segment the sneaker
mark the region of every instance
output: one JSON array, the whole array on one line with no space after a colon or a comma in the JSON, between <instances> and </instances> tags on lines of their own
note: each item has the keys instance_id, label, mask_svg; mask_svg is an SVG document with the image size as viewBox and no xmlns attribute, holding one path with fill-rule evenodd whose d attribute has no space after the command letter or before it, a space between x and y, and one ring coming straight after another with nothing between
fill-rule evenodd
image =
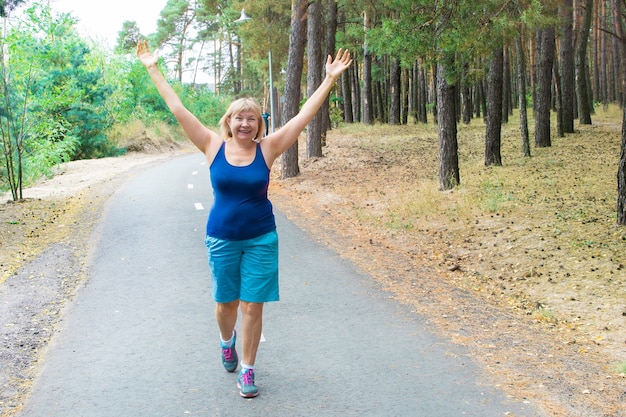
<instances>
[{"instance_id":1,"label":"sneaker","mask_svg":"<svg viewBox=\"0 0 626 417\"><path fill-rule=\"evenodd\" d=\"M254 382L254 369L245 369L240 372L237 383L237 386L240 390L240 395L244 398L255 398L258 394L258 389Z\"/></svg>"},{"instance_id":2,"label":"sneaker","mask_svg":"<svg viewBox=\"0 0 626 417\"><path fill-rule=\"evenodd\" d=\"M236 342L236 331L233 331L232 345L227 346L221 343L222 357L222 363L227 372L233 372L237 369L238 363L238 356L235 348Z\"/></svg>"}]
</instances>

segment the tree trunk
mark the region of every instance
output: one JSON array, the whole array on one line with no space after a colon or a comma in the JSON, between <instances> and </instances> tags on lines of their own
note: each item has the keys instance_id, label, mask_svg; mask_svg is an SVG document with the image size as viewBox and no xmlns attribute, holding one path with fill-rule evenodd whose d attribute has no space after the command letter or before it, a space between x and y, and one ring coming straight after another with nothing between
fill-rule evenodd
<instances>
[{"instance_id":1,"label":"tree trunk","mask_svg":"<svg viewBox=\"0 0 626 417\"><path fill-rule=\"evenodd\" d=\"M358 60L358 56L355 52L352 56L353 60L353 65L350 66L347 71L351 70L352 74L351 78L352 84L352 91L353 113L353 118L354 122L361 122L361 91L359 70L360 66Z\"/></svg>"},{"instance_id":2,"label":"tree trunk","mask_svg":"<svg viewBox=\"0 0 626 417\"><path fill-rule=\"evenodd\" d=\"M467 125L469 125L471 121L472 111L472 102L470 89L469 84L468 76L469 64L465 63L463 68L462 87L461 96L462 118L462 122Z\"/></svg>"},{"instance_id":3,"label":"tree trunk","mask_svg":"<svg viewBox=\"0 0 626 417\"><path fill-rule=\"evenodd\" d=\"M328 0L327 5L327 12L325 44L326 47L324 55L322 58L322 65L324 65L325 59L328 55L334 56L336 44L337 20L338 6L336 0ZM330 97L327 97L323 104L321 109L322 121L322 146L326 146L326 132L331 129L330 114Z\"/></svg>"},{"instance_id":4,"label":"tree trunk","mask_svg":"<svg viewBox=\"0 0 626 417\"><path fill-rule=\"evenodd\" d=\"M322 15L322 7L321 0L316 0L311 2L308 8L307 31L307 57L308 61L307 82L307 90L309 98L321 84L323 69L321 43L323 30ZM306 158L322 157L322 114L319 110L307 127L306 134Z\"/></svg>"},{"instance_id":5,"label":"tree trunk","mask_svg":"<svg viewBox=\"0 0 626 417\"><path fill-rule=\"evenodd\" d=\"M562 127L564 133L574 133L574 124L575 68L573 37L573 0L564 0L559 10L563 23L562 30L562 35L560 39L560 66L561 84L560 82L562 101Z\"/></svg>"},{"instance_id":6,"label":"tree trunk","mask_svg":"<svg viewBox=\"0 0 626 417\"><path fill-rule=\"evenodd\" d=\"M443 63L437 63L437 102L439 150L439 189L443 191L451 189L460 184L460 180L458 155L457 130L455 108L455 89L454 85L448 85L446 78L446 70Z\"/></svg>"},{"instance_id":7,"label":"tree trunk","mask_svg":"<svg viewBox=\"0 0 626 417\"><path fill-rule=\"evenodd\" d=\"M516 37L516 48L518 72L517 75L518 82L520 125L520 130L522 141L522 153L526 158L531 156L529 137L527 110L527 100L526 95L527 91L526 74L526 62L523 47L523 43L522 32Z\"/></svg>"},{"instance_id":8,"label":"tree trunk","mask_svg":"<svg viewBox=\"0 0 626 417\"><path fill-rule=\"evenodd\" d=\"M623 112L622 124L620 156L618 165L617 180L617 222L622 225L626 225L626 95L622 94L623 100L621 103ZM617 38L621 40L621 56L620 63L622 72L626 67L626 43L621 11L621 4L622 0L613 0L614 30ZM626 92L626 77L622 77L622 90Z\"/></svg>"},{"instance_id":9,"label":"tree trunk","mask_svg":"<svg viewBox=\"0 0 626 417\"><path fill-rule=\"evenodd\" d=\"M286 75L284 96L285 100L283 112L283 122L285 123L295 116L299 111L300 100L301 96L300 85L303 70L304 52L306 37L306 12L308 4L307 0L292 0L291 26L288 58L287 65L288 70ZM299 175L298 154L298 142L296 141L281 157L282 178L290 178Z\"/></svg>"},{"instance_id":10,"label":"tree trunk","mask_svg":"<svg viewBox=\"0 0 626 417\"><path fill-rule=\"evenodd\" d=\"M535 143L537 147L551 147L550 117L551 103L551 91L553 63L555 52L555 32L554 28L538 29L536 46L537 58L536 90L534 106L535 122Z\"/></svg>"},{"instance_id":11,"label":"tree trunk","mask_svg":"<svg viewBox=\"0 0 626 417\"><path fill-rule=\"evenodd\" d=\"M437 78L438 70L438 65L434 64L432 68L432 74L433 72L432 81L432 90L434 93L434 101L432 109L434 119L437 124L438 120L438 92L437 94L438 88Z\"/></svg>"},{"instance_id":12,"label":"tree trunk","mask_svg":"<svg viewBox=\"0 0 626 417\"><path fill-rule=\"evenodd\" d=\"M393 58L392 63L391 69L390 90L391 102L389 116L389 124L394 125L400 125L401 93L401 77L400 62L399 58Z\"/></svg>"},{"instance_id":13,"label":"tree trunk","mask_svg":"<svg viewBox=\"0 0 626 417\"><path fill-rule=\"evenodd\" d=\"M555 64L553 67L554 83L554 99L556 107L557 134L559 138L565 136L563 125L563 101L561 87L561 77L559 71L559 66Z\"/></svg>"},{"instance_id":14,"label":"tree trunk","mask_svg":"<svg viewBox=\"0 0 626 417\"><path fill-rule=\"evenodd\" d=\"M619 224L626 225L626 106L623 109L622 132L620 154L617 177L618 186L617 209L617 220ZM622 52L626 53L626 48L623 47L624 51Z\"/></svg>"},{"instance_id":15,"label":"tree trunk","mask_svg":"<svg viewBox=\"0 0 626 417\"><path fill-rule=\"evenodd\" d=\"M354 122L353 115L352 91L351 72L347 69L341 76L342 95L344 116L344 122L350 124Z\"/></svg>"},{"instance_id":16,"label":"tree trunk","mask_svg":"<svg viewBox=\"0 0 626 417\"><path fill-rule=\"evenodd\" d=\"M408 70L404 69L401 73L401 80L402 88L401 95L402 99L401 118L401 124L406 125L408 122L409 104L410 90L409 92L411 78Z\"/></svg>"},{"instance_id":17,"label":"tree trunk","mask_svg":"<svg viewBox=\"0 0 626 417\"><path fill-rule=\"evenodd\" d=\"M419 92L420 98L420 108L419 112L420 116L420 120L423 124L428 122L427 110L428 98L428 85L426 75L426 70L422 64L420 72L420 88Z\"/></svg>"},{"instance_id":18,"label":"tree trunk","mask_svg":"<svg viewBox=\"0 0 626 417\"><path fill-rule=\"evenodd\" d=\"M479 102L480 108L482 111L483 116L486 117L487 111L487 106L486 95L484 81L482 78L478 80L479 92ZM479 116L476 117L480 117L480 114Z\"/></svg>"},{"instance_id":19,"label":"tree trunk","mask_svg":"<svg viewBox=\"0 0 626 417\"><path fill-rule=\"evenodd\" d=\"M607 37L604 30L607 26L606 7L605 0L599 3L600 10L597 10L595 19L597 23L594 28L594 45L596 58L594 61L596 70L594 72L595 78L597 78L599 87L597 92L600 98L595 102L601 102L606 110L609 100L609 87L608 83L609 69L606 44Z\"/></svg>"},{"instance_id":20,"label":"tree trunk","mask_svg":"<svg viewBox=\"0 0 626 417\"><path fill-rule=\"evenodd\" d=\"M493 165L502 166L501 155L501 129L503 110L503 76L504 64L503 48L499 47L493 51L490 63L488 79L488 111L486 121L485 165L489 166Z\"/></svg>"},{"instance_id":21,"label":"tree trunk","mask_svg":"<svg viewBox=\"0 0 626 417\"><path fill-rule=\"evenodd\" d=\"M505 46L503 50L503 70L502 79L502 117L501 123L508 123L508 117L511 111L511 90L510 67L510 55L509 48Z\"/></svg>"},{"instance_id":22,"label":"tree trunk","mask_svg":"<svg viewBox=\"0 0 626 417\"><path fill-rule=\"evenodd\" d=\"M372 57L371 52L368 47L366 38L364 38L363 50L364 54L363 61L363 81L362 94L363 100L362 111L363 123L367 125L372 124L373 120L372 81ZM365 34L369 30L370 24L369 14L366 10L364 13L364 28Z\"/></svg>"},{"instance_id":23,"label":"tree trunk","mask_svg":"<svg viewBox=\"0 0 626 417\"><path fill-rule=\"evenodd\" d=\"M592 123L591 118L592 109L590 104L590 100L588 87L587 54L587 49L593 9L593 0L584 0L583 20L578 37L576 52L576 61L575 65L576 71L576 87L578 105L579 123L588 125Z\"/></svg>"}]
</instances>

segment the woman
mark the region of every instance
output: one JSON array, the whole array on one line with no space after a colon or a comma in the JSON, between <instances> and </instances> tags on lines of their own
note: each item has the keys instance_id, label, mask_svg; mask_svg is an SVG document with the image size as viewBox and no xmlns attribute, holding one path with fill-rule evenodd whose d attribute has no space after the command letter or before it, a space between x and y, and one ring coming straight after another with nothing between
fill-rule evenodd
<instances>
[{"instance_id":1,"label":"woman","mask_svg":"<svg viewBox=\"0 0 626 417\"><path fill-rule=\"evenodd\" d=\"M157 67L158 55L151 52L144 40L137 45L137 56L145 66L160 94L192 142L205 156L209 165L215 200L207 222L206 243L213 283L213 296L216 302L216 318L220 334L223 365L228 372L236 372L239 360L236 349L236 324L239 308L242 314L241 332L242 346L241 368L237 383L241 397L250 398L258 396L258 389L254 381L254 365L261 336L263 307L265 302L278 301L278 241L272 207L267 197L271 167L276 159L296 142L299 135L316 114L338 78L352 63L349 52L340 50L334 59L329 55L325 66L326 76L320 86L307 100L298 114L275 132L264 137L265 128L260 107L255 100L246 98L233 101L220 122L220 134L205 127L183 104Z\"/></svg>"}]
</instances>

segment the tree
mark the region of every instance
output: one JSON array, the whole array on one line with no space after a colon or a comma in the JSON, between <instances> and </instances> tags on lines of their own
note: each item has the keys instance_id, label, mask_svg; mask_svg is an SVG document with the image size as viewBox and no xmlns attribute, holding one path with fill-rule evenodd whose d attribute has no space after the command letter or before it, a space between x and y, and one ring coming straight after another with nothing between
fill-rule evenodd
<instances>
[{"instance_id":1,"label":"tree","mask_svg":"<svg viewBox=\"0 0 626 417\"><path fill-rule=\"evenodd\" d=\"M551 146L551 141L550 120L552 73L555 51L555 30L551 27L537 30L536 39L537 51L536 49L537 61L536 87L534 104L535 126L535 144L539 147L547 147Z\"/></svg>"},{"instance_id":2,"label":"tree","mask_svg":"<svg viewBox=\"0 0 626 417\"><path fill-rule=\"evenodd\" d=\"M325 56L334 55L336 47L336 43L338 11L338 5L336 0L327 0L326 23L326 31L324 43L325 45ZM330 110L330 96L325 101L320 111L322 116L322 146L326 146L326 132L331 129Z\"/></svg>"},{"instance_id":3,"label":"tree","mask_svg":"<svg viewBox=\"0 0 626 417\"><path fill-rule=\"evenodd\" d=\"M167 4L161 12L161 16L157 22L157 31L154 35L154 42L159 45L167 45L169 48L168 56L164 56L169 64L173 65L175 77L179 82L182 81L183 72L186 66L184 61L185 51L193 49L189 32L195 20L196 12L188 0L168 0Z\"/></svg>"},{"instance_id":4,"label":"tree","mask_svg":"<svg viewBox=\"0 0 626 417\"><path fill-rule=\"evenodd\" d=\"M139 28L136 21L124 21L123 23L122 30L118 32L118 36L117 40L116 51L119 53L126 53L134 51L138 43L142 38Z\"/></svg>"},{"instance_id":5,"label":"tree","mask_svg":"<svg viewBox=\"0 0 626 417\"><path fill-rule=\"evenodd\" d=\"M285 95L285 101L283 113L284 122L288 121L298 113L301 95L301 80L304 62L303 61L306 38L306 13L308 5L307 0L292 0L292 12L288 59L287 64L288 70L286 76L284 97ZM282 178L290 178L299 175L298 154L298 142L296 141L282 156L281 160L282 170Z\"/></svg>"},{"instance_id":6,"label":"tree","mask_svg":"<svg viewBox=\"0 0 626 417\"><path fill-rule=\"evenodd\" d=\"M520 32L516 38L517 73L520 115L520 129L522 141L522 155L530 158L531 154L529 136L527 110L527 100L526 95L527 91L526 74L526 61L523 48L523 42L522 33Z\"/></svg>"},{"instance_id":7,"label":"tree","mask_svg":"<svg viewBox=\"0 0 626 417\"><path fill-rule=\"evenodd\" d=\"M26 2L26 0L0 0L0 17L8 17L13 10L22 4Z\"/></svg>"},{"instance_id":8,"label":"tree","mask_svg":"<svg viewBox=\"0 0 626 417\"><path fill-rule=\"evenodd\" d=\"M562 32L560 38L560 77L561 79L560 88L562 99L562 125L564 133L574 133L575 77L575 64L573 40L574 39L573 28L573 0L564 0L559 7L559 14L562 20Z\"/></svg>"},{"instance_id":9,"label":"tree","mask_svg":"<svg viewBox=\"0 0 626 417\"><path fill-rule=\"evenodd\" d=\"M362 87L363 102L362 107L363 123L367 125L372 124L373 120L373 111L372 107L373 103L372 92L372 53L368 45L367 38L367 34L370 27L370 12L366 9L363 13L364 36L363 43L363 89Z\"/></svg>"},{"instance_id":10,"label":"tree","mask_svg":"<svg viewBox=\"0 0 626 417\"><path fill-rule=\"evenodd\" d=\"M308 64L307 83L308 95L312 95L321 83L323 66L322 53L322 7L321 0L313 0L308 8L307 31L308 46L307 51ZM322 114L319 110L308 126L306 132L306 157L322 157Z\"/></svg>"},{"instance_id":11,"label":"tree","mask_svg":"<svg viewBox=\"0 0 626 417\"><path fill-rule=\"evenodd\" d=\"M450 55L448 59L437 64L437 91L439 154L439 190L449 190L460 184L457 133L455 105L455 85L448 83L446 77L453 63L453 59Z\"/></svg>"},{"instance_id":12,"label":"tree","mask_svg":"<svg viewBox=\"0 0 626 417\"><path fill-rule=\"evenodd\" d=\"M622 118L621 141L620 154L617 173L617 222L622 225L626 225L626 94L622 94ZM626 41L621 6L622 0L612 0L613 10L613 19L615 36L620 42L620 66L623 71L626 67ZM622 89L626 92L626 77L622 77Z\"/></svg>"},{"instance_id":13,"label":"tree","mask_svg":"<svg viewBox=\"0 0 626 417\"><path fill-rule=\"evenodd\" d=\"M584 0L582 25L578 34L578 39L576 47L576 59L575 63L576 75L576 88L578 103L579 124L591 124L591 116L592 110L591 99L588 94L589 86L587 56L587 52L589 33L591 26L593 6L593 0Z\"/></svg>"},{"instance_id":14,"label":"tree","mask_svg":"<svg viewBox=\"0 0 626 417\"><path fill-rule=\"evenodd\" d=\"M390 104L391 102L389 113L389 124L393 125L397 125L401 124L401 78L400 58L392 58L390 80Z\"/></svg>"},{"instance_id":15,"label":"tree","mask_svg":"<svg viewBox=\"0 0 626 417\"><path fill-rule=\"evenodd\" d=\"M65 14L55 15L49 7L36 4L27 11L2 39L2 77L0 88L1 105L0 114L0 129L3 167L15 201L23 198L22 185L25 181L49 172L53 165L84 155L91 156L103 156L98 153L112 150L103 133L110 123L103 101L110 92L102 83L100 69L87 63L89 49L83 41L79 39L74 29L76 20Z\"/></svg>"},{"instance_id":16,"label":"tree","mask_svg":"<svg viewBox=\"0 0 626 417\"><path fill-rule=\"evenodd\" d=\"M485 161L486 166L494 165L498 166L502 166L501 153L501 132L503 92L503 48L499 47L493 50L490 62L489 75L488 102L488 111L486 121Z\"/></svg>"}]
</instances>

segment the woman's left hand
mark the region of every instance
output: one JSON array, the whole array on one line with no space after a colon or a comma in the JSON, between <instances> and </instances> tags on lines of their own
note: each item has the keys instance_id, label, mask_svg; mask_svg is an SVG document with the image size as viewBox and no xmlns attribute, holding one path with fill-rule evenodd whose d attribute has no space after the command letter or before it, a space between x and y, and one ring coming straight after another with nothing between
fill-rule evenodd
<instances>
[{"instance_id":1,"label":"woman's left hand","mask_svg":"<svg viewBox=\"0 0 626 417\"><path fill-rule=\"evenodd\" d=\"M138 41L136 52L137 56L142 63L148 68L152 67L157 65L159 57L155 51L154 55L150 50L147 41Z\"/></svg>"},{"instance_id":2,"label":"woman's left hand","mask_svg":"<svg viewBox=\"0 0 626 417\"><path fill-rule=\"evenodd\" d=\"M339 49L334 60L329 54L326 64L326 74L334 79L336 79L351 65L352 61L350 53L348 50Z\"/></svg>"}]
</instances>

